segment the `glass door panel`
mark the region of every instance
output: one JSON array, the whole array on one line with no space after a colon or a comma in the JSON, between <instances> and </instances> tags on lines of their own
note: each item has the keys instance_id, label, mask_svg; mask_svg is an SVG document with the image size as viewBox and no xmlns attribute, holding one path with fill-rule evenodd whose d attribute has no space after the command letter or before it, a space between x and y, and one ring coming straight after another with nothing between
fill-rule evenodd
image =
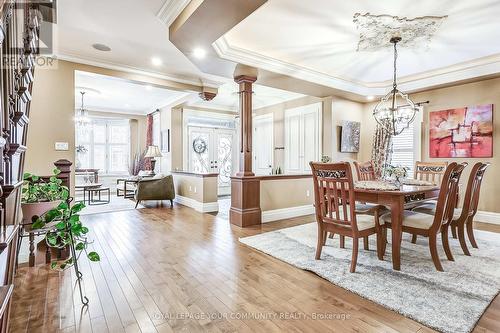
<instances>
[{"instance_id":1,"label":"glass door panel","mask_svg":"<svg viewBox=\"0 0 500 333\"><path fill-rule=\"evenodd\" d=\"M218 183L219 187L228 187L230 186L233 164L233 152L232 148L233 142L233 131L215 130L215 134L217 149L217 155L215 161L216 169L219 174L218 179Z\"/></svg>"},{"instance_id":2,"label":"glass door panel","mask_svg":"<svg viewBox=\"0 0 500 333\"><path fill-rule=\"evenodd\" d=\"M213 159L211 159L210 153L211 129L195 127L189 127L188 138L189 138L188 145L189 171L196 173L208 173L213 172Z\"/></svg>"}]
</instances>

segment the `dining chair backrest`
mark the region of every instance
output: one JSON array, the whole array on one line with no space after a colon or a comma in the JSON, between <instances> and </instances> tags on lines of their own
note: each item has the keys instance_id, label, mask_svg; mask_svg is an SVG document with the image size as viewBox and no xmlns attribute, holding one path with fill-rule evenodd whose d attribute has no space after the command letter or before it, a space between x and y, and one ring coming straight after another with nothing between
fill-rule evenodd
<instances>
[{"instance_id":1,"label":"dining chair backrest","mask_svg":"<svg viewBox=\"0 0 500 333\"><path fill-rule=\"evenodd\" d=\"M476 214L478 206L481 184L486 170L490 164L488 163L477 162L473 167L470 174L462 207L462 211L461 216L463 218L472 217Z\"/></svg>"},{"instance_id":2,"label":"dining chair backrest","mask_svg":"<svg viewBox=\"0 0 500 333\"><path fill-rule=\"evenodd\" d=\"M437 230L444 224L450 223L453 217L454 209L456 208L457 202L456 197L460 178L466 164L457 164L456 162L452 162L447 166L442 179L433 224L431 229Z\"/></svg>"},{"instance_id":3,"label":"dining chair backrest","mask_svg":"<svg viewBox=\"0 0 500 333\"><path fill-rule=\"evenodd\" d=\"M310 162L313 177L316 217L318 223L330 223L345 227L351 227L353 231L358 232L355 211L355 201L353 180L351 168L350 164L346 162L332 163L318 163Z\"/></svg>"},{"instance_id":4,"label":"dining chair backrest","mask_svg":"<svg viewBox=\"0 0 500 333\"><path fill-rule=\"evenodd\" d=\"M374 166L372 161L371 160L363 163L359 163L356 161L353 162L355 166L357 174L358 180L363 181L372 180L376 180L375 171Z\"/></svg>"},{"instance_id":5,"label":"dining chair backrest","mask_svg":"<svg viewBox=\"0 0 500 333\"><path fill-rule=\"evenodd\" d=\"M415 164L415 169L414 173L415 175L415 179L420 180L429 181L435 183L436 185L440 185L448 163L446 162L425 162L417 161Z\"/></svg>"}]
</instances>

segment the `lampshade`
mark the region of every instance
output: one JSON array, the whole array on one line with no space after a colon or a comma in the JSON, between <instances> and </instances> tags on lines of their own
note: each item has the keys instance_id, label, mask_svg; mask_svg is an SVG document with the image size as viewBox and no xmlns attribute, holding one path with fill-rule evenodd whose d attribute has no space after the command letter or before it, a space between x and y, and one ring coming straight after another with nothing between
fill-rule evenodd
<instances>
[{"instance_id":1,"label":"lampshade","mask_svg":"<svg viewBox=\"0 0 500 333\"><path fill-rule=\"evenodd\" d=\"M162 157L162 155L158 146L154 145L150 145L152 146L148 146L145 156L145 157L149 158Z\"/></svg>"}]
</instances>

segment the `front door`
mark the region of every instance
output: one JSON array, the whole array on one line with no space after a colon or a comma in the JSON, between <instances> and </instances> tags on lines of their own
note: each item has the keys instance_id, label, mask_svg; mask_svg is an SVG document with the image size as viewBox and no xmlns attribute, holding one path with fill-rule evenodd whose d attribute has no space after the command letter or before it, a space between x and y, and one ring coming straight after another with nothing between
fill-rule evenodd
<instances>
[{"instance_id":1,"label":"front door","mask_svg":"<svg viewBox=\"0 0 500 333\"><path fill-rule=\"evenodd\" d=\"M196 173L218 173L218 195L224 195L230 194L231 177L235 158L234 152L232 148L234 139L234 130L204 127L188 126L188 133L189 143L188 150L189 152L188 157L189 171Z\"/></svg>"}]
</instances>

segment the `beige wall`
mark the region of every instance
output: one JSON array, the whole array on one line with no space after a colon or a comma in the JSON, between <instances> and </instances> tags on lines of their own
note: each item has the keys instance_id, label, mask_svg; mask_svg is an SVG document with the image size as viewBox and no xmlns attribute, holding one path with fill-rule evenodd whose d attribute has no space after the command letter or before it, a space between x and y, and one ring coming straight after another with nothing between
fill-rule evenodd
<instances>
[{"instance_id":1,"label":"beige wall","mask_svg":"<svg viewBox=\"0 0 500 333\"><path fill-rule=\"evenodd\" d=\"M500 108L500 79L492 79L478 82L465 84L457 86L432 90L411 95L412 100L416 102L427 101L431 102L424 106L421 153L423 161L443 161L468 162L469 166L463 175L462 183L466 184L471 169L470 165L478 161L490 162L492 164L487 171L483 182L479 206L479 210L494 212L500 212L500 206L498 203L498 197L500 185L500 156L498 147L500 143L500 116L498 115ZM475 159L470 158L442 159L429 157L428 116L429 112L480 104L494 104L494 127L493 131L494 135L494 147L493 158ZM365 105L361 135L361 143L360 160L366 160L370 159L372 142L372 137L376 123L373 118L371 112L375 104L371 103Z\"/></svg>"},{"instance_id":2,"label":"beige wall","mask_svg":"<svg viewBox=\"0 0 500 333\"><path fill-rule=\"evenodd\" d=\"M315 97L308 96L301 98L254 110L254 115L257 116L272 113L274 125L273 130L274 147L284 147L284 120L285 110L316 103L323 103L323 99ZM280 167L284 169L284 150L274 150L274 168Z\"/></svg>"},{"instance_id":3,"label":"beige wall","mask_svg":"<svg viewBox=\"0 0 500 333\"><path fill-rule=\"evenodd\" d=\"M311 178L288 179L272 180L266 180L264 176L260 183L260 206L262 211L267 211L302 206L312 204L314 200L313 183Z\"/></svg>"},{"instance_id":4,"label":"beige wall","mask_svg":"<svg viewBox=\"0 0 500 333\"><path fill-rule=\"evenodd\" d=\"M340 142L342 121L347 120L360 122L361 124L360 132L363 133L365 127L363 122L364 118L364 105L360 103L334 97L331 104L332 114L331 125L332 141L332 151L330 155L334 161L350 161L358 159L358 153L340 153Z\"/></svg>"},{"instance_id":5,"label":"beige wall","mask_svg":"<svg viewBox=\"0 0 500 333\"><path fill-rule=\"evenodd\" d=\"M73 119L74 115L75 85L75 71L78 70L113 76L177 90L198 91L200 87L176 83L171 81L118 71L64 61L58 61L56 69L36 69L30 115L30 122L27 142L28 150L26 154L25 170L38 174L45 175L49 174L53 168L52 163L59 159L67 159L75 163L75 135ZM139 139L146 136L146 125L145 118L125 115L137 121L131 124L133 141L137 142L135 151L145 150L145 142ZM55 151L54 146L55 141L68 142L70 148L66 151Z\"/></svg>"},{"instance_id":6,"label":"beige wall","mask_svg":"<svg viewBox=\"0 0 500 333\"><path fill-rule=\"evenodd\" d=\"M255 115L260 115L273 113L274 127L274 147L284 147L284 118L285 110L292 108L303 106L320 102L322 105L322 122L323 120L322 135L323 142L322 149L322 154L330 156L334 160L353 160L357 159L358 153L340 153L340 127L343 120L348 120L362 122L364 115L364 104L336 97L317 98L317 97L306 96L298 99L255 110ZM279 166L284 167L284 150L275 150L274 161L275 167ZM362 129L363 131L363 124L361 124Z\"/></svg>"},{"instance_id":7,"label":"beige wall","mask_svg":"<svg viewBox=\"0 0 500 333\"><path fill-rule=\"evenodd\" d=\"M197 201L202 203L206 203L217 202L218 199L217 194L218 189L217 184L217 177L202 177L195 175L174 174L173 176L175 187L176 194L188 198L193 199Z\"/></svg>"}]
</instances>

